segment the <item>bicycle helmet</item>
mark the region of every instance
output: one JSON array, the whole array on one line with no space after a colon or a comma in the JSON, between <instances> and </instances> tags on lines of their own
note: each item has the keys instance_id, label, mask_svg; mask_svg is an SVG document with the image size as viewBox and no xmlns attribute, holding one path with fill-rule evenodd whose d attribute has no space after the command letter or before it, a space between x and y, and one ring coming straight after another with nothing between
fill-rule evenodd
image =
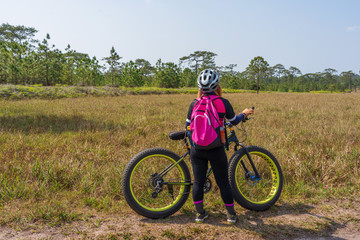
<instances>
[{"instance_id":1,"label":"bicycle helmet","mask_svg":"<svg viewBox=\"0 0 360 240\"><path fill-rule=\"evenodd\" d=\"M203 92L212 92L216 90L218 86L220 81L220 77L217 71L212 69L204 69L199 75L197 81L199 89Z\"/></svg>"}]
</instances>

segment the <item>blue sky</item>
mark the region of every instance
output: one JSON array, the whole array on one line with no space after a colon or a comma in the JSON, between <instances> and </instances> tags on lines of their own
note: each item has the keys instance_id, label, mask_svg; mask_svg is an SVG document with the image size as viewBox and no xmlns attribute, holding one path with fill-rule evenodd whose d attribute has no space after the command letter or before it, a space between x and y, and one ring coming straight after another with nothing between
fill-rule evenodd
<instances>
[{"instance_id":1,"label":"blue sky","mask_svg":"<svg viewBox=\"0 0 360 240\"><path fill-rule=\"evenodd\" d=\"M351 70L358 74L360 69L360 0L354 0L233 0L184 0L180 1L172 0L68 0L0 0L1 11L0 23L33 27L39 31L35 38L42 40L48 32L51 37L50 42L63 51L68 44L77 51L87 53L100 59L109 55L112 45L125 62L142 57L154 64L160 58L164 61L178 62L179 58L198 50L212 51L217 54L216 63L221 66L237 64L237 70L244 71L253 57L262 56L272 66L279 63L286 67L295 66L305 73L321 72L327 68L334 68L339 72Z\"/></svg>"}]
</instances>

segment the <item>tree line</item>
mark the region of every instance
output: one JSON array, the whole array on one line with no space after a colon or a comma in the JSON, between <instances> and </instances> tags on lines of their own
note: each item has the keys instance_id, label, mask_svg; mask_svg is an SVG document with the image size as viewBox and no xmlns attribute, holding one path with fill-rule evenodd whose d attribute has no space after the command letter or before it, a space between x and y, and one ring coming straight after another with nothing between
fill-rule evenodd
<instances>
[{"instance_id":1,"label":"tree line","mask_svg":"<svg viewBox=\"0 0 360 240\"><path fill-rule=\"evenodd\" d=\"M92 57L85 53L76 52L69 44L63 52L50 43L51 38L48 33L42 41L33 38L38 31L34 27L15 26L5 23L0 26L0 84L16 84L29 85L40 84L46 86L50 86L58 84L65 85L98 86L110 85L131 87L150 86L170 88L197 87L196 79L199 72L206 68L215 68L220 72L222 79L222 87L236 89L249 89L253 90L306 92L311 91L355 91L360 85L360 76L351 71L338 73L335 69L328 68L321 72L303 74L298 68L291 66L288 70L281 63L270 67L265 59L260 56L253 58L244 72L236 71L237 64L230 64L226 66L217 66L215 60L217 54L209 51L196 51L180 58L178 63L164 62L160 59L153 65L145 59L138 59L127 62L121 61L122 57L117 52L113 46L110 50L109 56L99 59Z\"/></svg>"}]
</instances>

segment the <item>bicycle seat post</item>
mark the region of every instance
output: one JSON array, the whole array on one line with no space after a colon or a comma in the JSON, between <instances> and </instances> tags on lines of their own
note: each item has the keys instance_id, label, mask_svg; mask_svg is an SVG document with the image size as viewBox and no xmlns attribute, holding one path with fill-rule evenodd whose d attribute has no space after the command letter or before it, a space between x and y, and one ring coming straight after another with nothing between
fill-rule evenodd
<instances>
[{"instance_id":1,"label":"bicycle seat post","mask_svg":"<svg viewBox=\"0 0 360 240\"><path fill-rule=\"evenodd\" d=\"M191 148L188 142L186 136L183 140L185 144L187 151L188 149L189 153Z\"/></svg>"}]
</instances>

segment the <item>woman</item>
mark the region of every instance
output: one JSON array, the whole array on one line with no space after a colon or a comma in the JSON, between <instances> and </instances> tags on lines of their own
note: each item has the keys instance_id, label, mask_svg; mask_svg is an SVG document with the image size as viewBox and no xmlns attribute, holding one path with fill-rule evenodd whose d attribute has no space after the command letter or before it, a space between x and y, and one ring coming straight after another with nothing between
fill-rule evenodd
<instances>
[{"instance_id":1,"label":"woman","mask_svg":"<svg viewBox=\"0 0 360 240\"><path fill-rule=\"evenodd\" d=\"M213 170L216 182L220 189L222 199L227 210L227 221L230 223L236 223L237 219L236 213L234 209L234 202L232 192L228 178L228 163L225 148L223 146L207 150L201 150L194 147L191 148L190 156L193 168L194 182L192 193L196 212L196 216L195 221L202 223L208 216L208 212L204 208L203 198L204 194L203 190L206 179L206 175L209 161ZM234 125L236 125L246 117L254 112L252 109L246 109L238 115L235 115L233 108L227 99L222 98L222 91L219 84L220 80L220 77L216 70L210 69L204 69L199 75L197 81L199 89L198 98L204 95L216 95L220 97L217 102L214 101L215 108L217 109L220 119L223 125L225 118ZM194 100L191 104L188 113L186 123L186 130L191 123L191 117L194 105L198 100ZM218 108L219 104L223 104L225 108L225 112L219 112Z\"/></svg>"}]
</instances>

